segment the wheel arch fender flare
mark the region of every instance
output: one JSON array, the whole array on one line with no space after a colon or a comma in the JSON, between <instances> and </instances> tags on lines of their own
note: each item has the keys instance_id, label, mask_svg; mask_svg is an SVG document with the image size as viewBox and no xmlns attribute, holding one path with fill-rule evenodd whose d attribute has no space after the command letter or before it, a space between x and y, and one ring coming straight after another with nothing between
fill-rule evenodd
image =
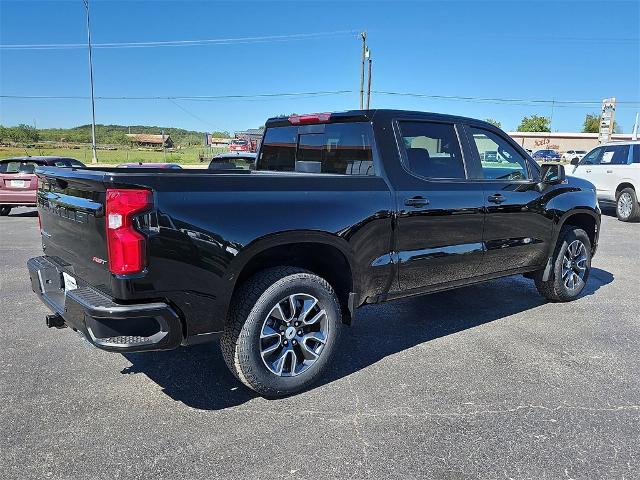
<instances>
[{"instance_id":1,"label":"wheel arch fender flare","mask_svg":"<svg viewBox=\"0 0 640 480\"><path fill-rule=\"evenodd\" d=\"M351 272L353 287L353 291L358 291L359 285L359 271L354 260L354 253L350 244L344 239L334 234L320 231L294 230L271 234L255 239L243 248L230 264L226 275L232 291L237 287L237 282L246 266L259 255L275 247L284 247L291 245L307 244L311 245L316 244L334 248L343 256Z\"/></svg>"}]
</instances>

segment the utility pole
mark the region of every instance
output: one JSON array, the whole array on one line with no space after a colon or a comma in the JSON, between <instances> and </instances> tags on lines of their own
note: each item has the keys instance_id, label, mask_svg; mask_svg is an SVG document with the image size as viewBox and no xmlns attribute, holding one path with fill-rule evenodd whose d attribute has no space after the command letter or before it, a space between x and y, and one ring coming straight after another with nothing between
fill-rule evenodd
<instances>
[{"instance_id":1,"label":"utility pole","mask_svg":"<svg viewBox=\"0 0 640 480\"><path fill-rule=\"evenodd\" d=\"M369 110L370 108L371 86L372 63L371 54L370 50L367 47L366 56L368 59L368 83L367 92L366 109Z\"/></svg>"},{"instance_id":2,"label":"utility pole","mask_svg":"<svg viewBox=\"0 0 640 480\"><path fill-rule=\"evenodd\" d=\"M97 163L96 135L95 130L95 110L94 87L93 75L92 56L90 21L89 6L89 0L83 0L83 2L86 12L88 45L89 65L90 88L91 94L92 120L92 163Z\"/></svg>"},{"instance_id":3,"label":"utility pole","mask_svg":"<svg viewBox=\"0 0 640 480\"><path fill-rule=\"evenodd\" d=\"M360 91L360 109L362 110L364 106L364 85L365 67L366 43L366 31L361 33L362 43L362 59L361 68Z\"/></svg>"},{"instance_id":4,"label":"utility pole","mask_svg":"<svg viewBox=\"0 0 640 480\"><path fill-rule=\"evenodd\" d=\"M166 164L167 159L166 158L166 154L165 139L164 130L161 131L162 135L162 143L163 151L164 161Z\"/></svg>"}]
</instances>

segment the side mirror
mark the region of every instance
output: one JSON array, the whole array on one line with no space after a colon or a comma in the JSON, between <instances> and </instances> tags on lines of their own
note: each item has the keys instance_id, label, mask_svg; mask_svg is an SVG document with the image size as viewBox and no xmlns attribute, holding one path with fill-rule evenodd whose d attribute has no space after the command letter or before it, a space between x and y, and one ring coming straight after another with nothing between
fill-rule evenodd
<instances>
[{"instance_id":1,"label":"side mirror","mask_svg":"<svg viewBox=\"0 0 640 480\"><path fill-rule=\"evenodd\" d=\"M547 184L558 184L562 183L566 180L566 176L564 166L559 164L543 164L541 168L541 173L542 183Z\"/></svg>"},{"instance_id":2,"label":"side mirror","mask_svg":"<svg viewBox=\"0 0 640 480\"><path fill-rule=\"evenodd\" d=\"M575 159L572 159L570 163L571 165L578 166L580 161L578 158L573 158Z\"/></svg>"}]
</instances>

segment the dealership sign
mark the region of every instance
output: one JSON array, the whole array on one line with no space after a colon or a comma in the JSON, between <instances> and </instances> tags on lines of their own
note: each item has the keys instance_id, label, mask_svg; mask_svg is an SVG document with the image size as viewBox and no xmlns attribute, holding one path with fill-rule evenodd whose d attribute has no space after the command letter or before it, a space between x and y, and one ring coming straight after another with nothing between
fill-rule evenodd
<instances>
[{"instance_id":1,"label":"dealership sign","mask_svg":"<svg viewBox=\"0 0 640 480\"><path fill-rule=\"evenodd\" d=\"M609 141L613 132L616 103L616 98L609 98L607 99L603 99L600 120L598 140L602 143Z\"/></svg>"}]
</instances>

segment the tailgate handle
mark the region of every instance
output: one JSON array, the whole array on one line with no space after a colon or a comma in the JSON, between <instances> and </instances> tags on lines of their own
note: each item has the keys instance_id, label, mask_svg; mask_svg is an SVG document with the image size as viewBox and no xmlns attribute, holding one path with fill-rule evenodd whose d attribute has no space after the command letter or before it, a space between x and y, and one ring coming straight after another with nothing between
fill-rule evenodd
<instances>
[{"instance_id":1,"label":"tailgate handle","mask_svg":"<svg viewBox=\"0 0 640 480\"><path fill-rule=\"evenodd\" d=\"M421 208L425 207L429 205L429 200L421 196L416 196L409 198L405 199L404 204L406 206L414 207L417 208Z\"/></svg>"}]
</instances>

